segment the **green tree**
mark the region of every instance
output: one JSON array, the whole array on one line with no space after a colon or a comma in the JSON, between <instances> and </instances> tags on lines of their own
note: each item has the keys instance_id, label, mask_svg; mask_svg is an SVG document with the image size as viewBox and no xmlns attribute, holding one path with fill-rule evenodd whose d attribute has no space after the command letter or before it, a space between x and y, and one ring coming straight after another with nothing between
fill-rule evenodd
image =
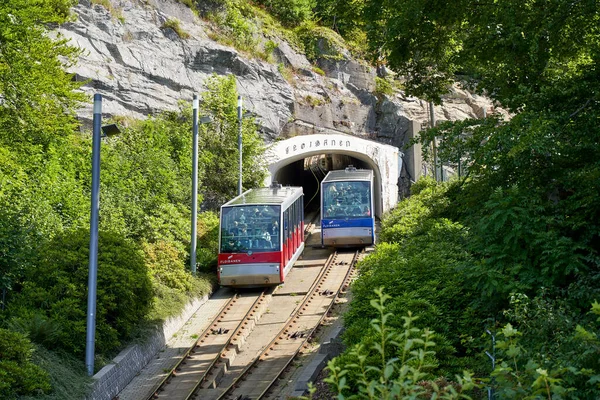
<instances>
[{"instance_id":1,"label":"green tree","mask_svg":"<svg viewBox=\"0 0 600 400\"><path fill-rule=\"evenodd\" d=\"M315 13L322 25L330 28L336 31L345 37L356 28L360 28L364 27L364 20L362 17L362 13L365 6L365 0L359 0L344 1L340 0L319 0L315 6Z\"/></svg>"},{"instance_id":2,"label":"green tree","mask_svg":"<svg viewBox=\"0 0 600 400\"><path fill-rule=\"evenodd\" d=\"M201 149L200 160L206 172L204 186L201 190L205 200L205 208L216 210L219 206L237 195L239 170L238 165L239 156L237 144L238 140L239 124L237 116L237 96L236 81L233 75L221 77L215 75L207 81L207 91L202 94L201 114L213 116L213 120L203 132L200 145ZM266 164L263 156L265 149L264 143L258 134L256 125L253 117L244 116L242 120L242 145L243 189L262 186L266 173Z\"/></svg>"},{"instance_id":3,"label":"green tree","mask_svg":"<svg viewBox=\"0 0 600 400\"><path fill-rule=\"evenodd\" d=\"M390 0L381 1L368 1L365 15L371 50L374 57L383 57L389 65L407 78L407 89L412 93L439 101L439 95L444 92L456 73L462 73L474 78L478 89L485 91L506 106L516 110L533 101L556 85L563 91L569 87L568 82L577 83L575 87L582 87L583 81L596 87L598 70L589 67L598 63L598 25L599 19L597 3L592 0L573 3L565 1L547 1L521 2L517 0L489 3L467 0L451 3L430 1ZM583 97L572 102L573 111L583 106L591 97Z\"/></svg>"},{"instance_id":4,"label":"green tree","mask_svg":"<svg viewBox=\"0 0 600 400\"><path fill-rule=\"evenodd\" d=\"M70 7L77 3L72 0L42 0L33 2L25 0L7 0L0 4L0 80L0 94L2 101L0 108L0 142L19 147L31 145L48 145L55 137L69 135L77 124L74 115L74 111L80 101L84 99L83 94L73 91L82 84L73 81L71 75L65 72L65 68L74 64L80 51L71 45L62 37L54 38L48 34L47 24L63 23L69 19Z\"/></svg>"}]
</instances>

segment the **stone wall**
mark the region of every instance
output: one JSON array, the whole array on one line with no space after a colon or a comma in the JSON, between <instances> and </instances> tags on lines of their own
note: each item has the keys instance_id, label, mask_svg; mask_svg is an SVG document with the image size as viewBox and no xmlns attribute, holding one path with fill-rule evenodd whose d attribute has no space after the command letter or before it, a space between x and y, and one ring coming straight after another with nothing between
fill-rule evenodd
<instances>
[{"instance_id":1,"label":"stone wall","mask_svg":"<svg viewBox=\"0 0 600 400\"><path fill-rule=\"evenodd\" d=\"M142 344L135 344L130 346L125 349L114 358L111 363L105 366L97 373L93 377L94 382L92 391L86 398L86 400L112 400L126 386L159 351L163 349L168 341L189 319L208 299L208 294L200 299L196 299L189 303L178 317L171 318L166 321L161 328L148 338L146 342Z\"/></svg>"}]
</instances>

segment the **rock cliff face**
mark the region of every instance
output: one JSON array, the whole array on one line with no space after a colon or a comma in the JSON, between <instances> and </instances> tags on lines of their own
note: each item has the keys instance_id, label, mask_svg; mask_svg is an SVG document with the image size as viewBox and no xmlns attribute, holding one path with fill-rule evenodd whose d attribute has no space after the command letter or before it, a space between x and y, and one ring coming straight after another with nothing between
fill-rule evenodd
<instances>
[{"instance_id":1,"label":"rock cliff face","mask_svg":"<svg viewBox=\"0 0 600 400\"><path fill-rule=\"evenodd\" d=\"M177 108L179 101L191 101L193 94L201 92L206 79L213 74L235 74L239 92L244 98L244 108L255 114L267 143L277 138L310 133L316 129L332 130L369 138L400 147L406 142L405 135L410 120L424 122L428 120L427 102L399 94L389 97L374 94L376 70L355 60L346 54L336 61L324 59L318 61L318 66L325 74L317 74L307 58L280 40L274 53L277 65L248 58L232 48L223 46L208 38L206 23L193 14L188 7L173 0L111 0L112 12L87 0L81 0L74 10L78 20L59 27L60 32L85 51L77 67L73 69L78 79L90 81L84 87L85 92L103 94L103 114L142 118L158 111ZM488 99L454 88L452 93L444 98L444 105L435 107L437 120L454 120L479 116L492 105ZM174 30L161 28L170 17L180 19L182 29L191 35L188 39L181 39ZM286 80L279 71L277 63L288 66L297 73ZM80 111L81 119L90 120L93 112L90 105Z\"/></svg>"}]
</instances>

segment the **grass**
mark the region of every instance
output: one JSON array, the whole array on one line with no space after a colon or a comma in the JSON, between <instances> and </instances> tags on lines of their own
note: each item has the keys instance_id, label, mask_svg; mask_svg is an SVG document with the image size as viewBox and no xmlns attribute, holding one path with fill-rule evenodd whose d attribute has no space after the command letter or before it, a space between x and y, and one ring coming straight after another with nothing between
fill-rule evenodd
<instances>
[{"instance_id":1,"label":"grass","mask_svg":"<svg viewBox=\"0 0 600 400\"><path fill-rule=\"evenodd\" d=\"M171 29L182 39L186 39L190 38L190 34L184 31L180 25L180 21L174 18L170 18L165 21L161 27L161 29Z\"/></svg>"},{"instance_id":2,"label":"grass","mask_svg":"<svg viewBox=\"0 0 600 400\"><path fill-rule=\"evenodd\" d=\"M33 361L49 373L53 391L47 395L39 395L34 397L24 396L19 397L20 400L53 400L76 399L83 399L88 392L93 380L87 376L85 364L83 360L79 360L65 353L54 352L46 349L42 346L37 346L33 356Z\"/></svg>"},{"instance_id":3,"label":"grass","mask_svg":"<svg viewBox=\"0 0 600 400\"><path fill-rule=\"evenodd\" d=\"M325 103L326 102L322 99L314 96L308 95L304 97L305 103L312 107L315 108L313 107L319 106Z\"/></svg>"},{"instance_id":4,"label":"grass","mask_svg":"<svg viewBox=\"0 0 600 400\"><path fill-rule=\"evenodd\" d=\"M125 22L124 18L122 14L122 8L120 7L114 7L111 2L110 0L91 0L91 5L99 5L103 7L107 10L108 10L112 17L117 19L123 23Z\"/></svg>"},{"instance_id":5,"label":"grass","mask_svg":"<svg viewBox=\"0 0 600 400\"><path fill-rule=\"evenodd\" d=\"M289 67L286 67L283 63L279 63L281 64L278 64L278 71L282 76L288 83L293 84L294 82L295 73L293 69Z\"/></svg>"}]
</instances>

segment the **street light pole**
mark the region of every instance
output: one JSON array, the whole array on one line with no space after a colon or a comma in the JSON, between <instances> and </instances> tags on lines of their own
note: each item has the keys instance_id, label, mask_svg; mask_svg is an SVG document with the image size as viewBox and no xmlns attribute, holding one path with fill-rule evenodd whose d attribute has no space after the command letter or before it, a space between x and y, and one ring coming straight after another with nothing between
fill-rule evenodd
<instances>
[{"instance_id":1,"label":"street light pole","mask_svg":"<svg viewBox=\"0 0 600 400\"><path fill-rule=\"evenodd\" d=\"M191 240L190 263L190 267L192 274L196 274L196 258L197 236L197 208L198 176L198 113L199 103L198 96L194 94L193 99L193 140L192 179L192 205Z\"/></svg>"},{"instance_id":2,"label":"street light pole","mask_svg":"<svg viewBox=\"0 0 600 400\"><path fill-rule=\"evenodd\" d=\"M242 195L242 171L243 173L242 166L242 96L238 94L238 108L237 106L239 127L238 132L238 142L239 164L239 169L238 190L238 195Z\"/></svg>"},{"instance_id":3,"label":"street light pole","mask_svg":"<svg viewBox=\"0 0 600 400\"><path fill-rule=\"evenodd\" d=\"M93 118L93 138L92 161L92 179L90 233L89 256L88 302L87 326L86 339L86 364L88 376L92 376L94 371L94 365L96 314L96 298L97 278L98 256L98 236L99 202L100 166L101 119L102 97L99 93L94 95Z\"/></svg>"}]
</instances>

